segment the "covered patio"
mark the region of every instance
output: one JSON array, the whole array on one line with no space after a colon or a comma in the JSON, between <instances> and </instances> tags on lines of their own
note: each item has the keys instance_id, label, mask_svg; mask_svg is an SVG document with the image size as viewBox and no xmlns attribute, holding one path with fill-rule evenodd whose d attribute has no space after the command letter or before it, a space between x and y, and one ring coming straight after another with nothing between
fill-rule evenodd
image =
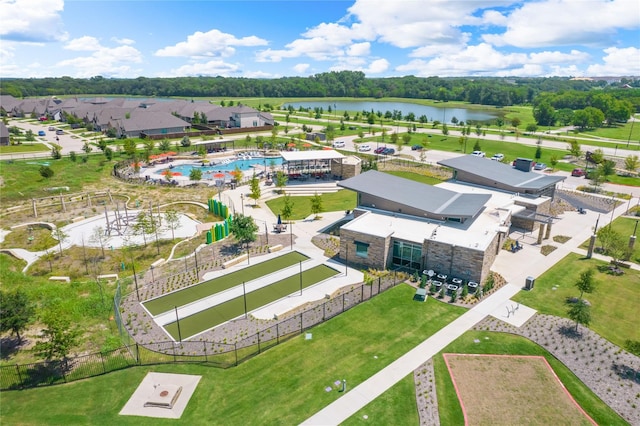
<instances>
[{"instance_id":1,"label":"covered patio","mask_svg":"<svg viewBox=\"0 0 640 426\"><path fill-rule=\"evenodd\" d=\"M345 158L344 155L332 149L327 150L301 151L282 151L281 154L283 158L283 169L290 180L307 180L311 178L318 179L340 179L342 176L342 163Z\"/></svg>"}]
</instances>

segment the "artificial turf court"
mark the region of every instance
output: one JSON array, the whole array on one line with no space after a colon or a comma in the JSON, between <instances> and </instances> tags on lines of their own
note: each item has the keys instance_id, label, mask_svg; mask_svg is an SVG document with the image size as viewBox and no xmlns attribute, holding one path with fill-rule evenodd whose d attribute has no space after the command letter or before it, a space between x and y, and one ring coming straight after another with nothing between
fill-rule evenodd
<instances>
[{"instance_id":1,"label":"artificial turf court","mask_svg":"<svg viewBox=\"0 0 640 426\"><path fill-rule=\"evenodd\" d=\"M253 291L246 294L247 312L280 299L298 291L302 288L306 288L338 274L338 271L325 265L319 265L314 267L266 286ZM165 330L176 340L183 340L235 318L245 314L244 303L244 297L240 296L179 320L180 332L178 334L178 325L175 321L164 326Z\"/></svg>"},{"instance_id":2,"label":"artificial turf court","mask_svg":"<svg viewBox=\"0 0 640 426\"><path fill-rule=\"evenodd\" d=\"M292 266L309 258L307 256L295 251L253 265L195 285L159 297L142 303L151 315L155 316L168 311L172 309L176 306L183 306L236 286L241 283L251 281L285 268Z\"/></svg>"}]
</instances>

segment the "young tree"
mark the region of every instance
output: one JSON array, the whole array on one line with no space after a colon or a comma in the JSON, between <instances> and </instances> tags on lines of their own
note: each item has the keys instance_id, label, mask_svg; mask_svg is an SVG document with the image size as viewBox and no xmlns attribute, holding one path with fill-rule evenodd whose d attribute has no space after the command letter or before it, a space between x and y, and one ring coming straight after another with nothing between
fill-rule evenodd
<instances>
[{"instance_id":1,"label":"young tree","mask_svg":"<svg viewBox=\"0 0 640 426\"><path fill-rule=\"evenodd\" d=\"M525 132L534 133L537 131L538 127L535 123L531 123L527 125L525 129L527 131Z\"/></svg>"},{"instance_id":2,"label":"young tree","mask_svg":"<svg viewBox=\"0 0 640 426\"><path fill-rule=\"evenodd\" d=\"M539 160L542 156L542 149L540 145L539 144L536 148L535 155L535 159Z\"/></svg>"},{"instance_id":3,"label":"young tree","mask_svg":"<svg viewBox=\"0 0 640 426\"><path fill-rule=\"evenodd\" d=\"M12 292L4 292L0 291L0 332L5 332L9 331L17 336L18 342L22 342L21 332L25 330L31 321L35 311L34 307L26 293L19 288Z\"/></svg>"},{"instance_id":4,"label":"young tree","mask_svg":"<svg viewBox=\"0 0 640 426\"><path fill-rule=\"evenodd\" d=\"M284 202L281 213L282 218L287 222L292 215L293 213L294 202L291 199L291 195L285 195L283 200Z\"/></svg>"},{"instance_id":5,"label":"young tree","mask_svg":"<svg viewBox=\"0 0 640 426\"><path fill-rule=\"evenodd\" d=\"M549 160L552 170L553 170L558 163L559 161L557 155L554 154L550 156L550 160Z\"/></svg>"},{"instance_id":6,"label":"young tree","mask_svg":"<svg viewBox=\"0 0 640 426\"><path fill-rule=\"evenodd\" d=\"M245 216L241 214L236 214L238 215L234 216L229 229L230 233L234 235L235 239L239 242L241 246L247 244L256 240L256 234L259 228L251 216Z\"/></svg>"},{"instance_id":7,"label":"young tree","mask_svg":"<svg viewBox=\"0 0 640 426\"><path fill-rule=\"evenodd\" d=\"M575 322L576 326L575 330L577 333L579 324L581 324L586 327L588 327L591 321L591 312L590 307L585 301L580 299L576 302L568 302L569 306L567 313L569 318Z\"/></svg>"},{"instance_id":8,"label":"young tree","mask_svg":"<svg viewBox=\"0 0 640 426\"><path fill-rule=\"evenodd\" d=\"M56 228L52 233L54 237L58 240L59 244L60 254L62 254L62 244L68 239L69 235L63 231L60 227L56 227Z\"/></svg>"},{"instance_id":9,"label":"young tree","mask_svg":"<svg viewBox=\"0 0 640 426\"><path fill-rule=\"evenodd\" d=\"M45 327L42 331L42 335L43 341L37 342L34 349L47 360L54 359L65 359L73 347L77 346L82 331L76 326L73 326L69 317L60 309L56 309L45 313L42 322Z\"/></svg>"},{"instance_id":10,"label":"young tree","mask_svg":"<svg viewBox=\"0 0 640 426\"><path fill-rule=\"evenodd\" d=\"M169 140L169 139L166 138L161 140L158 146L159 148L162 152L166 152L170 150L171 148L171 144Z\"/></svg>"},{"instance_id":11,"label":"young tree","mask_svg":"<svg viewBox=\"0 0 640 426\"><path fill-rule=\"evenodd\" d=\"M136 153L137 149L135 141L131 139L125 139L125 140L123 144L123 148L126 154L131 157L134 157Z\"/></svg>"},{"instance_id":12,"label":"young tree","mask_svg":"<svg viewBox=\"0 0 640 426\"><path fill-rule=\"evenodd\" d=\"M182 139L180 143L182 147L189 147L191 144L191 142L188 136L186 134Z\"/></svg>"},{"instance_id":13,"label":"young tree","mask_svg":"<svg viewBox=\"0 0 640 426\"><path fill-rule=\"evenodd\" d=\"M132 227L133 231L135 235L140 235L143 237L144 245L147 248L147 242L146 237L148 233L149 226L149 220L145 211L142 211L137 214L136 220Z\"/></svg>"},{"instance_id":14,"label":"young tree","mask_svg":"<svg viewBox=\"0 0 640 426\"><path fill-rule=\"evenodd\" d=\"M91 243L100 245L102 252L102 257L105 258L104 246L107 241L109 237L106 235L104 227L97 226L93 228L92 233L89 238L89 240Z\"/></svg>"},{"instance_id":15,"label":"young tree","mask_svg":"<svg viewBox=\"0 0 640 426\"><path fill-rule=\"evenodd\" d=\"M615 162L612 160L604 160L602 163L598 168L598 170L603 179L606 180L608 179L608 176L615 174Z\"/></svg>"},{"instance_id":16,"label":"young tree","mask_svg":"<svg viewBox=\"0 0 640 426\"><path fill-rule=\"evenodd\" d=\"M288 178L287 174L282 171L277 171L275 175L275 185L278 189L281 194L283 192L282 188L283 188L287 185Z\"/></svg>"},{"instance_id":17,"label":"young tree","mask_svg":"<svg viewBox=\"0 0 640 426\"><path fill-rule=\"evenodd\" d=\"M635 172L635 171L639 166L639 159L637 155L630 155L625 158L625 163L624 161L625 166L625 170L629 171L630 172Z\"/></svg>"},{"instance_id":18,"label":"young tree","mask_svg":"<svg viewBox=\"0 0 640 426\"><path fill-rule=\"evenodd\" d=\"M568 149L571 155L575 157L576 159L580 159L582 155L582 152L581 147L577 140L572 140L569 145Z\"/></svg>"},{"instance_id":19,"label":"young tree","mask_svg":"<svg viewBox=\"0 0 640 426\"><path fill-rule=\"evenodd\" d=\"M317 219L319 214L323 211L323 205L321 196L316 192L312 197L311 200L311 213L315 215Z\"/></svg>"},{"instance_id":20,"label":"young tree","mask_svg":"<svg viewBox=\"0 0 640 426\"><path fill-rule=\"evenodd\" d=\"M56 160L61 158L62 156L60 149L58 146L53 146L51 150L51 157Z\"/></svg>"},{"instance_id":21,"label":"young tree","mask_svg":"<svg viewBox=\"0 0 640 426\"><path fill-rule=\"evenodd\" d=\"M398 146L398 151L401 151L404 145L409 145L411 141L412 137L411 134L407 133L406 133L402 135L401 141L398 141L397 148Z\"/></svg>"},{"instance_id":22,"label":"young tree","mask_svg":"<svg viewBox=\"0 0 640 426\"><path fill-rule=\"evenodd\" d=\"M254 174L250 182L250 191L249 198L253 199L255 203L256 207L257 205L257 200L260 198L261 194L261 189L259 184L260 182L258 178Z\"/></svg>"},{"instance_id":23,"label":"young tree","mask_svg":"<svg viewBox=\"0 0 640 426\"><path fill-rule=\"evenodd\" d=\"M180 224L180 219L179 215L177 211L173 209L166 210L164 215L166 227L171 230L172 234L172 240L175 240L175 230L179 228Z\"/></svg>"},{"instance_id":24,"label":"young tree","mask_svg":"<svg viewBox=\"0 0 640 426\"><path fill-rule=\"evenodd\" d=\"M582 272L579 277L575 284L576 288L580 291L579 299L582 300L584 292L589 294L596 290L596 283L594 279L594 269L591 268Z\"/></svg>"}]
</instances>

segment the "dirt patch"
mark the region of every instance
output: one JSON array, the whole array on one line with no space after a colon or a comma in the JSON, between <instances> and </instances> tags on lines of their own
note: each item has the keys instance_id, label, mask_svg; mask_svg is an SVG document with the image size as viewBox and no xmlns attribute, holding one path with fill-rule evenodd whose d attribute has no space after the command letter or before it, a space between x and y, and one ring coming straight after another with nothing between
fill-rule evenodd
<instances>
[{"instance_id":1,"label":"dirt patch","mask_svg":"<svg viewBox=\"0 0 640 426\"><path fill-rule=\"evenodd\" d=\"M477 424L508 425L514 424L545 425L555 424L572 425L584 425L595 424L582 410L565 390L544 358L535 356L510 356L445 354L444 358L452 378L465 415L466 424L471 425Z\"/></svg>"}]
</instances>

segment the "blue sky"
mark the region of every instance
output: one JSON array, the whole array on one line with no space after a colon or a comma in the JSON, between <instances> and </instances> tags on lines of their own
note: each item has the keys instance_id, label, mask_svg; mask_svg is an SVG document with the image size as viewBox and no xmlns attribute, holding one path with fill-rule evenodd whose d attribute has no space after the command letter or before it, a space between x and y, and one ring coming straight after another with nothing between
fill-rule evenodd
<instances>
[{"instance_id":1,"label":"blue sky","mask_svg":"<svg viewBox=\"0 0 640 426\"><path fill-rule=\"evenodd\" d=\"M358 70L370 77L404 76L640 76L640 0L373 0L185 1L0 0L0 77L139 77L212 76L262 78L306 76L329 71Z\"/></svg>"}]
</instances>

